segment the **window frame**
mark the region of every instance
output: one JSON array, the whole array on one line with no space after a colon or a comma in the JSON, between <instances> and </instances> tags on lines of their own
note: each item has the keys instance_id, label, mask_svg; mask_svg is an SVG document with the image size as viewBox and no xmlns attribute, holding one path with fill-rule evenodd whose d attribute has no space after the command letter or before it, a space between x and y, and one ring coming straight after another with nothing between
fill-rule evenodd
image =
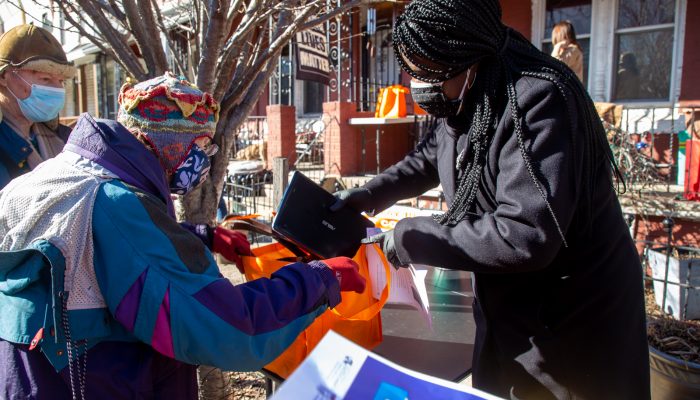
<instances>
[{"instance_id":1,"label":"window frame","mask_svg":"<svg viewBox=\"0 0 700 400\"><path fill-rule=\"evenodd\" d=\"M532 40L534 45L541 51L543 43L551 43L551 37L545 37L546 23L546 0L532 0ZM591 0L591 26L590 33L577 35L577 39L588 39L590 47L588 65L584 65L584 72L586 76L586 86L590 89L593 67L593 47L597 34L595 27L594 21L597 14L597 0Z\"/></svg>"},{"instance_id":2,"label":"window frame","mask_svg":"<svg viewBox=\"0 0 700 400\"><path fill-rule=\"evenodd\" d=\"M673 31L674 43L672 51L670 86L668 99L652 101L648 100L636 101L621 100L613 102L632 108L643 108L665 106L676 104L680 96L683 61L687 0L675 0L674 19L672 23L617 29L617 22L620 0L592 0L590 43L590 60L586 67L587 83L587 88L594 101L612 102L613 86L614 79L613 75L616 71L617 63L615 58L617 53L616 38L617 34L657 30L661 27L669 27L673 24ZM531 41L538 49L542 50L542 43L546 41L544 37L546 18L546 0L531 0L532 10Z\"/></svg>"},{"instance_id":3,"label":"window frame","mask_svg":"<svg viewBox=\"0 0 700 400\"><path fill-rule=\"evenodd\" d=\"M659 24L617 29L620 0L611 0L611 7L612 24L608 38L609 42L608 63L606 73L606 101L622 104L632 108L642 108L672 105L678 102L680 94L680 83L682 64L682 57L684 41L685 12L686 0L675 0L674 17L674 23ZM613 100L614 82L614 76L617 66L617 35L628 33L641 33L655 31L673 26L673 46L671 54L671 73L668 97L664 100Z\"/></svg>"}]
</instances>

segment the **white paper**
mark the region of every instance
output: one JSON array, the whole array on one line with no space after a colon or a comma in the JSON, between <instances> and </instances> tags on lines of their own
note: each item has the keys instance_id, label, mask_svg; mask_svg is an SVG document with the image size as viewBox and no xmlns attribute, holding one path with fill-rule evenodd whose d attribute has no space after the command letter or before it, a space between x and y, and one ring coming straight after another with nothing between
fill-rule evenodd
<instances>
[{"instance_id":1,"label":"white paper","mask_svg":"<svg viewBox=\"0 0 700 400\"><path fill-rule=\"evenodd\" d=\"M410 400L425 399L462 400L497 399L499 398L469 387L427 375L402 367L359 346L330 330L307 358L281 386L277 392L272 396L270 400L386 400Z\"/></svg>"},{"instance_id":2,"label":"white paper","mask_svg":"<svg viewBox=\"0 0 700 400\"><path fill-rule=\"evenodd\" d=\"M430 315L425 278L428 271L428 267L421 265L410 265L407 267L396 268L389 264L391 282L389 296L387 300L387 304L396 304L407 305L420 312L430 329L432 330L432 319ZM371 279L371 286L372 294L375 299L379 299L387 283L386 274L386 269L381 257L376 250L374 245L366 245L366 258ZM367 228L367 237L372 236L381 232L381 228Z\"/></svg>"}]
</instances>

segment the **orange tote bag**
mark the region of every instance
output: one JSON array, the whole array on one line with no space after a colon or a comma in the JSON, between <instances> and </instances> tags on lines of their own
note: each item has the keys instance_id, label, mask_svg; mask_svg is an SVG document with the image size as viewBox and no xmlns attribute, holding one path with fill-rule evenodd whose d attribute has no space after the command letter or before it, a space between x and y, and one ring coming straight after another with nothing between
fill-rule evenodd
<instances>
[{"instance_id":1,"label":"orange tote bag","mask_svg":"<svg viewBox=\"0 0 700 400\"><path fill-rule=\"evenodd\" d=\"M369 267L366 258L366 247L362 245L353 259L360 266L360 274L368 281L364 293L346 292L341 293L342 301L336 308L327 310L299 335L289 348L283 352L280 356L264 368L286 379L306 357L320 341L325 334L331 329L367 349L371 349L380 344L383 338L380 311L388 299L390 284L390 267L376 243L375 248L381 256L387 278L387 284L383 290L379 300L375 299L372 295ZM299 259L292 252L278 242L268 245L253 249L254 256L243 257L246 279L251 280L269 277L280 268Z\"/></svg>"}]
</instances>

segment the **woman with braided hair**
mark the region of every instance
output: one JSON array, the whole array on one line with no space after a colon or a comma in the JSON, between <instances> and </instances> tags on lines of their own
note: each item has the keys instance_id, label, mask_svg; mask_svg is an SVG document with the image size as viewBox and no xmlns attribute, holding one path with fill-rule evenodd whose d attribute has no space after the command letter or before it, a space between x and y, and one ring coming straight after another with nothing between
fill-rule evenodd
<instances>
[{"instance_id":1,"label":"woman with braided hair","mask_svg":"<svg viewBox=\"0 0 700 400\"><path fill-rule=\"evenodd\" d=\"M441 184L450 209L438 218L420 217L403 219L390 231L369 239L380 244L389 259L395 266L418 263L473 272L474 314L477 328L473 362L473 383L476 388L507 398L528 399L649 399L649 372L641 264L615 195L613 173L619 178L600 121L581 82L568 67L534 48L523 36L502 24L498 0L413 0L397 19L392 36L399 63L412 77L411 88L414 101L440 121L412 153L361 187L338 193L334 210L346 206L369 212L379 211L402 199L413 197Z\"/></svg>"}]
</instances>

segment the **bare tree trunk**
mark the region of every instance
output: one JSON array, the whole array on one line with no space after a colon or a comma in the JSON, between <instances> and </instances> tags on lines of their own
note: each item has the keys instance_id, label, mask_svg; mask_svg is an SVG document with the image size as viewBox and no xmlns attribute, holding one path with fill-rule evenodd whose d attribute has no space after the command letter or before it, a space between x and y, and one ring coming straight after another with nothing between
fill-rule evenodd
<instances>
[{"instance_id":1,"label":"bare tree trunk","mask_svg":"<svg viewBox=\"0 0 700 400\"><path fill-rule=\"evenodd\" d=\"M212 224L215 219L216 211L223 188L229 157L236 131L249 115L263 91L276 65L276 61L268 64L266 69L258 75L250 88L247 96L238 106L231 110L230 114L225 118L220 119L217 129L217 136L223 139L221 145L223 150L212 161L212 167L210 171L210 178L200 188L185 196L183 203L186 219L191 222Z\"/></svg>"},{"instance_id":2,"label":"bare tree trunk","mask_svg":"<svg viewBox=\"0 0 700 400\"><path fill-rule=\"evenodd\" d=\"M216 73L219 54L225 37L228 33L227 29L229 25L225 19L228 13L229 1L223 0L216 1L211 0L209 8L209 21L203 42L201 57L198 66L197 86L204 91L213 92L213 84Z\"/></svg>"}]
</instances>

